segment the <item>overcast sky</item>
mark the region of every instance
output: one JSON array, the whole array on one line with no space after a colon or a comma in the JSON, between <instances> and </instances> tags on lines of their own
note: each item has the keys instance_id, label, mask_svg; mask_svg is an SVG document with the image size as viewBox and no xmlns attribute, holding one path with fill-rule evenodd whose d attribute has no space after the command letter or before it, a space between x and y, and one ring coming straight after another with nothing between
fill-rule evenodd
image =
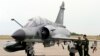
<instances>
[{"instance_id":1,"label":"overcast sky","mask_svg":"<svg viewBox=\"0 0 100 56\"><path fill-rule=\"evenodd\" d=\"M63 1L65 2L65 11L64 20L64 24L67 28L69 31L73 32L82 33L80 34L96 35L100 34L100 0L4 0L0 0L0 35L11 34L18 29L21 28L21 27L14 22L11 21L11 18L15 18L17 20L23 25L25 25L26 22L27 24L28 19L32 18L33 17L39 17L37 16L41 17L46 18L49 20L54 22L56 19L59 9L60 6L62 2Z\"/></svg>"}]
</instances>

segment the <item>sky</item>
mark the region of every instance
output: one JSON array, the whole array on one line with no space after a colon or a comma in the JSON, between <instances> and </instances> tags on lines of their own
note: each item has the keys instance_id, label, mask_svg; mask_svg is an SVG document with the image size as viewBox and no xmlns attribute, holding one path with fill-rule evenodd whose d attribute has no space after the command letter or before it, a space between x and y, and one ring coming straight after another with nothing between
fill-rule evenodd
<instances>
[{"instance_id":1,"label":"sky","mask_svg":"<svg viewBox=\"0 0 100 56\"><path fill-rule=\"evenodd\" d=\"M51 21L55 22L57 15L59 11L60 6L62 2L63 1L65 2L65 6L64 19L64 24L67 28L69 31L78 33L82 34L95 35L99 35L100 33L100 15L99 17L100 13L100 0L4 0L0 0L0 35L10 35L18 29L22 28L14 22L11 21L12 18L16 19L18 21L23 25L25 25L28 21L28 19L35 17L39 17L46 18Z\"/></svg>"}]
</instances>

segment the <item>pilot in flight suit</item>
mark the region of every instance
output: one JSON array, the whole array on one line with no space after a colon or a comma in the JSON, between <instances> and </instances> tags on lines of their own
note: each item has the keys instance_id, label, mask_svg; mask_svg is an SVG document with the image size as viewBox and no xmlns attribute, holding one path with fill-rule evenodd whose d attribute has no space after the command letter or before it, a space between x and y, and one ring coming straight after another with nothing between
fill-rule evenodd
<instances>
[{"instance_id":1,"label":"pilot in flight suit","mask_svg":"<svg viewBox=\"0 0 100 56\"><path fill-rule=\"evenodd\" d=\"M77 38L79 39L75 42L77 43L76 48L78 50L79 54L79 56L83 56L83 52L82 45L83 47L82 43L82 39L81 41L80 37Z\"/></svg>"},{"instance_id":2,"label":"pilot in flight suit","mask_svg":"<svg viewBox=\"0 0 100 56\"><path fill-rule=\"evenodd\" d=\"M88 52L89 50L89 41L86 37L88 36L84 35L83 34L83 38L86 40L83 41L84 49L84 56L90 56Z\"/></svg>"}]
</instances>

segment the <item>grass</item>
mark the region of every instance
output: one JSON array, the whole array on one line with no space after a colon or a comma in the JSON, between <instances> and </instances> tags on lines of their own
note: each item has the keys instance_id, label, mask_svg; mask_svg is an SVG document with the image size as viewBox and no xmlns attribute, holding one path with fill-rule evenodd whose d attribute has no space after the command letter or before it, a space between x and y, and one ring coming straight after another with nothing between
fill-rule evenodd
<instances>
[{"instance_id":1,"label":"grass","mask_svg":"<svg viewBox=\"0 0 100 56\"><path fill-rule=\"evenodd\" d=\"M94 36L90 35L86 37L88 38L88 39L92 41L93 40L100 40L100 36L96 36L92 35ZM75 38L78 39L78 37L82 37L80 38L83 39L83 36L71 36L71 38Z\"/></svg>"},{"instance_id":2,"label":"grass","mask_svg":"<svg viewBox=\"0 0 100 56\"><path fill-rule=\"evenodd\" d=\"M11 39L13 38L8 35L0 35L0 40Z\"/></svg>"},{"instance_id":3,"label":"grass","mask_svg":"<svg viewBox=\"0 0 100 56\"><path fill-rule=\"evenodd\" d=\"M0 35L0 40L10 39L14 39L8 35ZM87 36L88 39L99 40L100 40L100 36ZM83 40L82 36L71 36L71 38L76 38L77 40L77 37L81 37Z\"/></svg>"}]
</instances>

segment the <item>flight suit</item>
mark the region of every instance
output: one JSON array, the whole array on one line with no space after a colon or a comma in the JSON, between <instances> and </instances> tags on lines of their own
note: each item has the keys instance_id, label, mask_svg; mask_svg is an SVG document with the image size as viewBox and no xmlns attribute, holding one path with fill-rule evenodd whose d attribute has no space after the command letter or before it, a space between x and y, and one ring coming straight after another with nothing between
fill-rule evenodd
<instances>
[{"instance_id":1,"label":"flight suit","mask_svg":"<svg viewBox=\"0 0 100 56\"><path fill-rule=\"evenodd\" d=\"M78 51L80 56L83 56L83 52L82 49L83 51L82 46L82 41L81 40L77 40L76 44L77 42L76 48Z\"/></svg>"},{"instance_id":2,"label":"flight suit","mask_svg":"<svg viewBox=\"0 0 100 56\"><path fill-rule=\"evenodd\" d=\"M85 39L83 45L84 43L84 56L90 56L88 52L89 50L89 40L87 39Z\"/></svg>"}]
</instances>

